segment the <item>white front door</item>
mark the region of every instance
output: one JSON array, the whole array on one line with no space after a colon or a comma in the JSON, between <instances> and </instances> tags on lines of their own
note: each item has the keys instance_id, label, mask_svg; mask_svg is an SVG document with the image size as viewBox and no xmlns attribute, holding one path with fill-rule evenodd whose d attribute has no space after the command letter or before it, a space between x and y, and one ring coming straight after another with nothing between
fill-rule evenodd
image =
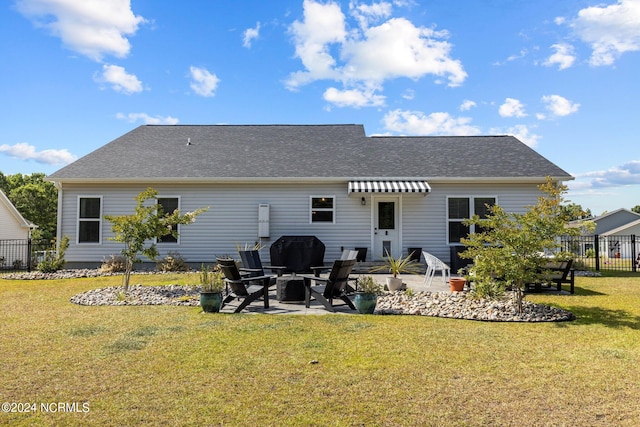
<instances>
[{"instance_id":1,"label":"white front door","mask_svg":"<svg viewBox=\"0 0 640 427\"><path fill-rule=\"evenodd\" d=\"M395 257L399 257L401 250L400 246L399 201L399 197L374 197L373 245L373 260L380 260L389 254Z\"/></svg>"}]
</instances>

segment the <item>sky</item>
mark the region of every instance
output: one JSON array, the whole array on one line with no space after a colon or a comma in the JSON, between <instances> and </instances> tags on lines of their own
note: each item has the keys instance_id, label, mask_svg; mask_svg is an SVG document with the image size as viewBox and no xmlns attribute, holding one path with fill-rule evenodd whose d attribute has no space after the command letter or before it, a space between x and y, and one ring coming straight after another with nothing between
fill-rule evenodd
<instances>
[{"instance_id":1,"label":"sky","mask_svg":"<svg viewBox=\"0 0 640 427\"><path fill-rule=\"evenodd\" d=\"M636 128L639 122L640 68L640 0L399 0L379 1L279 0L195 0L173 1L141 0L7 0L0 7L0 173L8 174L52 173L142 124L363 124L367 135L513 135L574 176L565 201L578 204L595 215L640 205L640 149Z\"/></svg>"}]
</instances>

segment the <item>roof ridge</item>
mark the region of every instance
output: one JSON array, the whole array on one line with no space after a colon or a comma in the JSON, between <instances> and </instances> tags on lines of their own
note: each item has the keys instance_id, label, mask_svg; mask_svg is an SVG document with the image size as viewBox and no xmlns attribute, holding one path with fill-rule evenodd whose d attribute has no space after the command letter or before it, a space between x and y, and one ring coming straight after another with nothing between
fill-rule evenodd
<instances>
[{"instance_id":1,"label":"roof ridge","mask_svg":"<svg viewBox=\"0 0 640 427\"><path fill-rule=\"evenodd\" d=\"M226 124L221 124L148 124L142 125L148 127L226 127L275 127L280 126L297 127L301 127L340 126L363 126L365 125L353 123L349 124L348 123L336 124Z\"/></svg>"}]
</instances>

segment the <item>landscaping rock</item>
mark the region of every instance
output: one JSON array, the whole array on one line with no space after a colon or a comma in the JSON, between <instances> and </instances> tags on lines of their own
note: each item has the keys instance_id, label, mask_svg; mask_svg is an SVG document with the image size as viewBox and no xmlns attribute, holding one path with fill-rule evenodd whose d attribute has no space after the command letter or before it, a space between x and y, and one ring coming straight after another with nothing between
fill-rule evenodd
<instances>
[{"instance_id":1,"label":"landscaping rock","mask_svg":"<svg viewBox=\"0 0 640 427\"><path fill-rule=\"evenodd\" d=\"M486 321L517 322L550 322L575 320L575 316L571 312L558 308L533 303L529 301L523 301L523 311L519 314L514 300L507 296L500 300L494 300L478 299L466 292L421 292L410 295L404 292L389 292L379 298L374 314L404 314Z\"/></svg>"},{"instance_id":2,"label":"landscaping rock","mask_svg":"<svg viewBox=\"0 0 640 427\"><path fill-rule=\"evenodd\" d=\"M554 307L523 301L523 312L518 314L514 300L507 296L500 300L488 300L475 298L467 292L428 292L408 293L403 291L387 292L379 297L374 314L383 314L416 315L484 321L509 322L553 322L574 320L575 316L569 311ZM91 290L74 296L70 299L72 303L91 306L117 305L156 305L199 306L199 287L174 285L162 286L151 286L133 285L125 295L120 287L110 287ZM79 270L63 270L53 273L32 272L28 273L16 273L2 276L6 279L39 280L48 279L65 279L114 275L119 275L123 273L104 273L96 269L83 269ZM163 274L155 272L144 272L136 271L135 274Z\"/></svg>"}]
</instances>

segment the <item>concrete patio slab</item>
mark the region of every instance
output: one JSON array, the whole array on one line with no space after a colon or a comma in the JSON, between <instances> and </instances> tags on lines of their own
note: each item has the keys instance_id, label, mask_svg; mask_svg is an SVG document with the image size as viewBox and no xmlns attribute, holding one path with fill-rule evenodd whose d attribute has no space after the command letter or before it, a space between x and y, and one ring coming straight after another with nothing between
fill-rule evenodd
<instances>
[{"instance_id":1,"label":"concrete patio slab","mask_svg":"<svg viewBox=\"0 0 640 427\"><path fill-rule=\"evenodd\" d=\"M263 304L262 300L254 302L242 311L242 313L277 314L314 315L335 314L328 311L319 303L312 299L309 309L305 307L304 301L298 302L279 302L276 297L275 287L272 287L269 293L269 309L265 310ZM436 276L432 281L431 285L427 286L424 282L424 275L416 275L406 274L401 276L405 285L410 289L416 292L426 291L435 292L449 291L449 284L443 282L442 276ZM357 311L351 309L347 306L336 306L336 314L357 314ZM224 306L220 313L232 313L239 302L234 301ZM372 274L375 280L383 286L386 282L387 274ZM342 301L337 300L336 303L342 303ZM355 279L357 275L350 276Z\"/></svg>"}]
</instances>

